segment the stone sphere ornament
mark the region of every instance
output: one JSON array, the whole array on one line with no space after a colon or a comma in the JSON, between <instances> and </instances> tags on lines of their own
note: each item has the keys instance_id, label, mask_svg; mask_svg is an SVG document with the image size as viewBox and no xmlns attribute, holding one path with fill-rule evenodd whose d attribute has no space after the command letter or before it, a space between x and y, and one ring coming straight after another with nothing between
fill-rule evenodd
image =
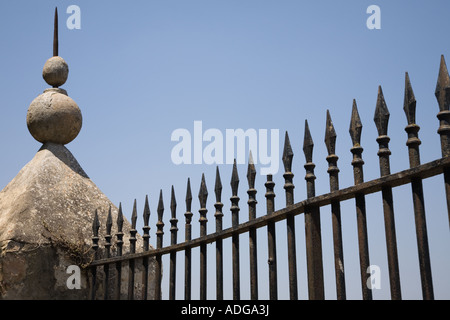
<instances>
[{"instance_id":1,"label":"stone sphere ornament","mask_svg":"<svg viewBox=\"0 0 450 320\"><path fill-rule=\"evenodd\" d=\"M42 143L51 142L64 145L74 140L80 131L82 126L82 115L80 109L73 99L67 96L66 90L56 88L50 88L33 100L29 107L27 114L27 127L32 136L38 141Z\"/></svg>"},{"instance_id":2,"label":"stone sphere ornament","mask_svg":"<svg viewBox=\"0 0 450 320\"><path fill-rule=\"evenodd\" d=\"M63 85L67 81L69 70L68 65L63 58L58 56L54 56L47 60L44 66L42 75L45 81L50 85L56 88Z\"/></svg>"}]
</instances>

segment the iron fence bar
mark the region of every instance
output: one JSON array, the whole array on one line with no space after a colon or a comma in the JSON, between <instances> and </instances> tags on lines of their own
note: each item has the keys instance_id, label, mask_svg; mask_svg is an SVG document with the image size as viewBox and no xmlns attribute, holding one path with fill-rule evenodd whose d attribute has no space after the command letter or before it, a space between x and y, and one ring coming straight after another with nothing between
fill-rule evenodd
<instances>
[{"instance_id":1,"label":"iron fence bar","mask_svg":"<svg viewBox=\"0 0 450 320\"><path fill-rule=\"evenodd\" d=\"M391 293L391 298L394 300L400 300L401 296L400 279L398 261L394 212L392 191L392 187L388 186L383 186L382 191L383 206L385 225L386 242L387 248L389 274ZM389 157L391 153L388 146L390 139L387 135L389 115L390 115L386 105L381 86L379 85L377 101L374 119L379 135L376 139L379 145L379 149L378 153L380 166L380 176L386 176L390 174L390 168Z\"/></svg>"},{"instance_id":2,"label":"iron fence bar","mask_svg":"<svg viewBox=\"0 0 450 320\"><path fill-rule=\"evenodd\" d=\"M156 233L157 239L157 249L161 249L163 246L163 234L164 234L163 230L164 224L162 220L164 209L162 191L161 189L159 199L157 210L158 218L156 225L157 229ZM155 300L161 300L162 296L161 295L162 268L162 255L158 253L155 257L156 264L155 265Z\"/></svg>"},{"instance_id":3,"label":"iron fence bar","mask_svg":"<svg viewBox=\"0 0 450 320\"><path fill-rule=\"evenodd\" d=\"M355 196L355 201L357 221L358 239L361 281L362 295L364 300L372 300L372 292L367 283L370 274L367 271L370 265L369 258L369 253L367 227L365 197L364 193L357 193ZM364 162L362 158L363 149L360 144L362 126L357 107L356 101L354 98L353 102L351 119L349 131L352 141L353 146L350 150L353 155L353 159L351 163L353 167L354 183L356 187L364 183L363 168Z\"/></svg>"},{"instance_id":4,"label":"iron fence bar","mask_svg":"<svg viewBox=\"0 0 450 320\"><path fill-rule=\"evenodd\" d=\"M106 259L110 258L111 256L111 241L112 237L111 233L112 225L112 217L111 206L109 206L108 214L106 224L105 247L105 251ZM108 300L109 282L109 270L110 264L105 264L104 267L105 278L104 285L104 300Z\"/></svg>"},{"instance_id":5,"label":"iron fence bar","mask_svg":"<svg viewBox=\"0 0 450 320\"><path fill-rule=\"evenodd\" d=\"M250 270L250 284L251 294L250 296L251 300L258 300L258 285L257 258L257 237L255 228L251 228L249 231L249 248ZM252 220L256 218L256 203L257 205L256 196L257 191L254 187L256 174L256 171L251 151L250 151L247 174L249 188L247 192L249 196L248 204L249 214L249 220Z\"/></svg>"},{"instance_id":6,"label":"iron fence bar","mask_svg":"<svg viewBox=\"0 0 450 320\"><path fill-rule=\"evenodd\" d=\"M342 236L340 201L333 201L331 205L333 236L335 267L336 286L337 300L345 300L346 298L344 264ZM339 182L338 177L339 169L337 166L338 157L335 153L336 135L329 111L327 109L325 140L326 148L327 146L328 155L326 159L329 164L328 170L330 183L330 193L339 189Z\"/></svg>"},{"instance_id":7,"label":"iron fence bar","mask_svg":"<svg viewBox=\"0 0 450 320\"><path fill-rule=\"evenodd\" d=\"M100 226L97 209L96 208L94 215L93 223L92 227L93 233L92 241L93 243L92 248L94 251L94 259L98 258L98 252L99 244L98 246L99 238L98 233ZM91 270L92 276L91 297L91 301L95 299L96 288L97 272L97 267L93 267Z\"/></svg>"},{"instance_id":8,"label":"iron fence bar","mask_svg":"<svg viewBox=\"0 0 450 320\"><path fill-rule=\"evenodd\" d=\"M435 93L439 106L439 112L437 115L440 125L438 131L440 136L442 157L450 156L450 85L450 79L444 56L441 55L440 65L438 78ZM450 224L450 167L446 167L444 170L444 177L445 189L449 222Z\"/></svg>"},{"instance_id":9,"label":"iron fence bar","mask_svg":"<svg viewBox=\"0 0 450 320\"><path fill-rule=\"evenodd\" d=\"M276 240L275 221L267 221L268 243L268 254L269 276L269 296L270 300L278 300L277 289L277 269L276 246ZM267 175L267 182L265 183L266 191L265 198L266 196L266 204L267 216L273 215L274 210L275 206L274 201L275 196L274 189L275 184L272 179L272 175Z\"/></svg>"},{"instance_id":10,"label":"iron fence bar","mask_svg":"<svg viewBox=\"0 0 450 320\"><path fill-rule=\"evenodd\" d=\"M444 173L444 168L450 166L450 157L445 157L421 165L417 167L405 170L369 181L360 184L310 198L296 203L289 207L283 208L266 215L258 217L256 219L242 223L236 226L225 229L220 232L212 233L206 236L183 242L173 246L166 246L166 247L119 257L118 256L107 259L94 260L89 266L102 265L106 263L114 263L126 260L132 258L150 257L170 253L172 250L179 251L197 247L202 244L206 244L214 242L218 239L225 239L237 234L248 232L250 228L259 228L267 226L269 222L276 222L284 220L290 214L296 215L304 213L307 206L316 206L320 207L330 205L332 201L343 201L355 198L356 195L367 195L381 191L383 187L389 186L393 188L403 185L411 183L412 179L418 178L425 179Z\"/></svg>"},{"instance_id":11,"label":"iron fence bar","mask_svg":"<svg viewBox=\"0 0 450 320\"><path fill-rule=\"evenodd\" d=\"M216 243L216 300L223 300L223 243L222 239L217 239L215 243ZM222 185L218 165L216 169L215 190L216 202L214 206L216 210L215 215L214 213L216 224L216 233L221 232L223 228L222 223L223 212L222 214L223 203L221 201Z\"/></svg>"},{"instance_id":12,"label":"iron fence bar","mask_svg":"<svg viewBox=\"0 0 450 320\"><path fill-rule=\"evenodd\" d=\"M185 223L185 242L190 242L192 238L192 227L191 222L193 214L191 211L192 197L190 182L190 180L188 177L185 204L186 202ZM191 248L186 248L185 251L185 292L184 296L185 300L191 300Z\"/></svg>"},{"instance_id":13,"label":"iron fence bar","mask_svg":"<svg viewBox=\"0 0 450 320\"><path fill-rule=\"evenodd\" d=\"M323 266L322 257L321 230L320 221L320 211L319 206L305 206L305 224L306 244L307 262L308 284L308 292L310 300L320 300L324 299ZM314 171L315 164L312 162L313 142L307 121L305 119L305 131L303 149L307 163L304 166L306 170L306 174L305 178L307 186L307 198L313 198L315 195L315 186L314 182L315 178Z\"/></svg>"},{"instance_id":14,"label":"iron fence bar","mask_svg":"<svg viewBox=\"0 0 450 320\"><path fill-rule=\"evenodd\" d=\"M239 247L239 233L232 233L232 259L233 281L233 300L240 300L240 276ZM230 184L232 191L232 195L230 199L231 203L230 210L232 214L232 227L236 229L239 225L239 213L240 209L238 205L239 200L238 193L239 178L235 159L234 161L231 180Z\"/></svg>"},{"instance_id":15,"label":"iron fence bar","mask_svg":"<svg viewBox=\"0 0 450 320\"><path fill-rule=\"evenodd\" d=\"M136 225L137 215L136 204L136 200L135 198L134 202L131 220L132 223L130 231L130 240L129 238L130 246L130 252L131 254L135 253L136 245L136 232L137 234ZM129 262L128 295L128 300L133 300L134 298L134 291L135 269L135 260L130 258Z\"/></svg>"},{"instance_id":16,"label":"iron fence bar","mask_svg":"<svg viewBox=\"0 0 450 320\"><path fill-rule=\"evenodd\" d=\"M289 284L290 300L297 300L298 298L297 276L296 253L295 226L295 219L294 215L288 215L286 218L287 236L288 258ZM293 154L287 130L285 136L285 141L282 159L284 164L285 172L283 175L285 182L284 186L286 197L286 208L294 204L294 195L293 190L295 187L293 183L292 162Z\"/></svg>"},{"instance_id":17,"label":"iron fence bar","mask_svg":"<svg viewBox=\"0 0 450 320\"><path fill-rule=\"evenodd\" d=\"M172 184L171 195L171 201L170 205L171 213L171 218L170 220L171 226L170 230L171 234L171 245L175 245L177 242L177 230L178 232L177 224L178 220L176 218L176 206L177 206L176 202L174 188ZM169 274L170 272L169 287L169 300L175 300L176 276L176 252L170 252L170 269Z\"/></svg>"},{"instance_id":18,"label":"iron fence bar","mask_svg":"<svg viewBox=\"0 0 450 320\"><path fill-rule=\"evenodd\" d=\"M123 231L122 233L124 218L123 220L123 215L121 203L119 205L119 209L116 224L117 222L117 235L116 233L117 241L116 243L117 247L117 257L121 257L122 255L123 241ZM120 260L116 263L116 267L117 275L115 292L116 294L116 300L120 300L121 296L121 285L122 265L122 261L125 261L126 259L122 260Z\"/></svg>"},{"instance_id":19,"label":"iron fence bar","mask_svg":"<svg viewBox=\"0 0 450 320\"><path fill-rule=\"evenodd\" d=\"M411 182L417 240L420 272L421 276L422 293L423 299L428 300L434 299L431 268L429 252L427 231L423 191L422 179L418 178L414 178ZM406 71L405 76L405 86L404 109L408 124L405 129L408 135L407 143L409 156L410 168L420 165L420 159L419 146L421 142L418 136L420 128L416 123L415 117L416 105L416 100L413 92L408 73Z\"/></svg>"},{"instance_id":20,"label":"iron fence bar","mask_svg":"<svg viewBox=\"0 0 450 320\"><path fill-rule=\"evenodd\" d=\"M207 234L207 224L206 226L207 221L206 214L208 210L206 208L206 203L208 194L206 186L204 174L202 174L202 178L201 183L199 194L200 210L199 208L200 218L199 220L200 224L200 237L205 237ZM206 243L200 245L200 300L206 300L207 294L207 250Z\"/></svg>"},{"instance_id":21,"label":"iron fence bar","mask_svg":"<svg viewBox=\"0 0 450 320\"><path fill-rule=\"evenodd\" d=\"M143 235L143 251L145 252L149 251L149 243L150 235L149 233L150 229L149 225L150 211L148 199L148 196L146 195L143 214L144 225L143 230L144 234ZM143 277L143 297L142 295L143 300L147 300L148 296L149 268L149 258L144 256L143 261L144 272Z\"/></svg>"}]
</instances>

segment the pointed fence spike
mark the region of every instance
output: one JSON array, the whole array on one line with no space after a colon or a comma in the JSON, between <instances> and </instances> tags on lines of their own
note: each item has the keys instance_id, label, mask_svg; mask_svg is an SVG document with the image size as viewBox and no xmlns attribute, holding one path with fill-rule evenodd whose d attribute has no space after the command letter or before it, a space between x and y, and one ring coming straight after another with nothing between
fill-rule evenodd
<instances>
[{"instance_id":1,"label":"pointed fence spike","mask_svg":"<svg viewBox=\"0 0 450 320\"><path fill-rule=\"evenodd\" d=\"M216 166L216 171L215 186L215 190L214 188L216 198L216 202L221 202L222 185L220 175L218 166Z\"/></svg>"},{"instance_id":2,"label":"pointed fence spike","mask_svg":"<svg viewBox=\"0 0 450 320\"><path fill-rule=\"evenodd\" d=\"M208 193L206 185L204 173L202 173L202 176L200 188L198 197L199 199L201 208L205 208L206 206L206 204Z\"/></svg>"},{"instance_id":3,"label":"pointed fence spike","mask_svg":"<svg viewBox=\"0 0 450 320\"><path fill-rule=\"evenodd\" d=\"M334 154L335 154L336 134L335 130L330 114L329 110L327 110L326 120L326 124L325 139L324 139L327 149L329 155Z\"/></svg>"},{"instance_id":4,"label":"pointed fence spike","mask_svg":"<svg viewBox=\"0 0 450 320\"><path fill-rule=\"evenodd\" d=\"M192 195L190 182L190 178L189 177L187 181L186 198L185 196L186 208L189 213L191 211Z\"/></svg>"},{"instance_id":5,"label":"pointed fence spike","mask_svg":"<svg viewBox=\"0 0 450 320\"><path fill-rule=\"evenodd\" d=\"M120 202L119 206L119 210L118 212L117 221L118 231L119 233L122 232L124 219L123 218L122 206Z\"/></svg>"},{"instance_id":6,"label":"pointed fence spike","mask_svg":"<svg viewBox=\"0 0 450 320\"><path fill-rule=\"evenodd\" d=\"M285 170L285 172L291 172L291 168L293 156L294 155L292 149L290 142L289 136L287 130L285 133L285 139L283 151L282 159Z\"/></svg>"},{"instance_id":7,"label":"pointed fence spike","mask_svg":"<svg viewBox=\"0 0 450 320\"><path fill-rule=\"evenodd\" d=\"M405 114L406 115L408 124L415 124L416 102L416 101L413 90L411 85L409 76L408 72L405 72L405 84L404 103L404 107L403 107Z\"/></svg>"},{"instance_id":8,"label":"pointed fence spike","mask_svg":"<svg viewBox=\"0 0 450 320\"><path fill-rule=\"evenodd\" d=\"M247 174L247 178L249 186L249 188L253 189L254 188L256 173L256 171L253 159L252 153L250 150L249 156L249 160Z\"/></svg>"},{"instance_id":9,"label":"pointed fence spike","mask_svg":"<svg viewBox=\"0 0 450 320\"><path fill-rule=\"evenodd\" d=\"M444 55L441 55L440 65L438 78L435 93L435 95L438 101L440 110L441 111L449 110L450 102L450 79L448 71L445 60Z\"/></svg>"},{"instance_id":10,"label":"pointed fence spike","mask_svg":"<svg viewBox=\"0 0 450 320\"><path fill-rule=\"evenodd\" d=\"M58 12L57 7L55 7L54 22L54 26L53 45L53 56L58 56L58 18Z\"/></svg>"},{"instance_id":11,"label":"pointed fence spike","mask_svg":"<svg viewBox=\"0 0 450 320\"><path fill-rule=\"evenodd\" d=\"M362 125L361 121L357 107L356 101L354 98L353 101L351 119L349 131L352 141L353 145L360 145L360 141L362 129Z\"/></svg>"},{"instance_id":12,"label":"pointed fence spike","mask_svg":"<svg viewBox=\"0 0 450 320\"><path fill-rule=\"evenodd\" d=\"M106 224L106 233L107 235L111 234L112 224L113 224L112 220L112 216L111 205L109 207L107 219Z\"/></svg>"},{"instance_id":13,"label":"pointed fence spike","mask_svg":"<svg viewBox=\"0 0 450 320\"><path fill-rule=\"evenodd\" d=\"M94 214L94 218L92 228L94 236L94 237L98 237L98 233L100 226L98 215L97 209L96 209Z\"/></svg>"},{"instance_id":14,"label":"pointed fence spike","mask_svg":"<svg viewBox=\"0 0 450 320\"><path fill-rule=\"evenodd\" d=\"M171 193L171 201L170 206L173 219L174 218L175 218L176 207L177 205L175 195L174 188L172 184Z\"/></svg>"},{"instance_id":15,"label":"pointed fence spike","mask_svg":"<svg viewBox=\"0 0 450 320\"><path fill-rule=\"evenodd\" d=\"M238 191L239 180L237 168L236 161L236 159L234 159L234 161L232 173L231 180L230 184L232 189L232 194L233 196L237 195Z\"/></svg>"},{"instance_id":16,"label":"pointed fence spike","mask_svg":"<svg viewBox=\"0 0 450 320\"><path fill-rule=\"evenodd\" d=\"M388 123L390 114L387 107L381 86L378 87L378 91L377 102L374 117L374 121L376 125L378 132L379 136L386 135L387 135L388 127Z\"/></svg>"},{"instance_id":17,"label":"pointed fence spike","mask_svg":"<svg viewBox=\"0 0 450 320\"><path fill-rule=\"evenodd\" d=\"M158 205L157 210L158 215L158 219L160 220L162 219L162 215L164 211L164 205L163 200L162 189L160 189L160 193Z\"/></svg>"},{"instance_id":18,"label":"pointed fence spike","mask_svg":"<svg viewBox=\"0 0 450 320\"><path fill-rule=\"evenodd\" d=\"M148 198L148 195L146 195L145 200L143 216L144 221L144 225L147 226L149 225L150 210Z\"/></svg>"},{"instance_id":19,"label":"pointed fence spike","mask_svg":"<svg viewBox=\"0 0 450 320\"><path fill-rule=\"evenodd\" d=\"M303 150L305 155L306 161L307 162L312 162L312 156L313 148L314 144L311 136L307 120L305 120L305 129L303 146Z\"/></svg>"},{"instance_id":20,"label":"pointed fence spike","mask_svg":"<svg viewBox=\"0 0 450 320\"><path fill-rule=\"evenodd\" d=\"M136 199L134 201L132 213L131 219L132 225L132 229L135 229L136 227L137 216Z\"/></svg>"}]
</instances>

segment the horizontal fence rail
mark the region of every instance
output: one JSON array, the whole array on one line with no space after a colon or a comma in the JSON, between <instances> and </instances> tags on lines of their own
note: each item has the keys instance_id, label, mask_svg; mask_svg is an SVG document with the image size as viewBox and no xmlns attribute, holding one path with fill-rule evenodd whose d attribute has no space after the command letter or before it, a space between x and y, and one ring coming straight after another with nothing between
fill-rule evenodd
<instances>
[{"instance_id":1,"label":"horizontal fence rail","mask_svg":"<svg viewBox=\"0 0 450 320\"><path fill-rule=\"evenodd\" d=\"M214 190L215 200L214 206L215 232L207 233L207 207L208 192L203 174L198 197L200 207L199 211L200 237L192 239L192 196L190 178L187 182L185 202L185 241L177 243L178 221L176 214L177 204L173 186L171 191L170 208L170 246L163 247L163 221L164 205L161 190L157 210L156 248L149 248L149 219L150 213L147 196L144 204L143 251L136 252L137 233L136 224L137 214L135 201L131 218L129 253L123 254L123 216L121 204L117 215L116 256L111 255L112 238L111 230L112 224L111 209L107 219L103 254L100 256L99 235L100 223L96 212L93 223L93 249L96 257L89 266L91 273L90 284L93 299L97 298L99 268L103 267L103 299L120 299L122 287L122 264L128 262L127 299L135 298L135 282L139 280L143 284L141 299L147 299L150 285L150 260L154 267L153 299L161 299L162 256L169 255L169 299L175 299L177 252L184 251L184 299L191 299L192 283L192 249L200 247L200 299L207 299L207 244L215 243L216 299L223 300L224 267L223 240L231 237L232 289L233 299L240 300L240 250L239 235L248 233L249 240L250 294L251 299L258 299L258 270L257 229L267 227L267 250L269 294L270 299L278 299L277 261L276 244L281 240L276 238L275 222L286 221L289 280L289 297L294 300L298 298L296 238L294 217L303 213L305 218L306 256L309 299L324 299L324 279L321 225L320 220L322 207L330 205L331 209L336 290L338 300L346 299L343 246L340 203L346 200L355 199L362 298L366 300L372 299L372 292L367 284L370 276L367 271L370 267L365 196L381 192L384 221L391 299L402 299L392 189L410 183L412 194L422 293L423 299L434 299L422 180L443 174L448 213L450 218L450 80L443 56L442 55L435 95L439 106L438 118L440 123L438 131L441 140L442 158L424 164L420 163L419 146L421 142L418 136L420 128L416 123L415 115L416 103L408 73L405 74L404 109L408 124L406 128L410 168L396 173L390 173L388 123L390 115L380 85L378 93L374 119L378 134L377 138L380 178L364 182L361 140L362 125L355 100L353 104L349 131L352 143L354 185L346 188L339 188L338 157L335 153L336 135L329 110L327 110L325 137L330 188L330 193L316 195L313 156L314 143L306 120L303 146L307 198L299 202L294 201L294 189L292 167L293 153L288 134L286 131L282 158L284 169L286 207L275 211L273 175L268 175L265 184L266 214L258 217L256 211L255 166L250 152L247 171L248 221L239 224L240 200L238 193L240 180L235 160L230 182L231 190L231 227L223 229L222 181L217 166ZM137 260L143 266L142 279L136 280ZM114 291L110 286L110 269L115 268Z\"/></svg>"}]
</instances>

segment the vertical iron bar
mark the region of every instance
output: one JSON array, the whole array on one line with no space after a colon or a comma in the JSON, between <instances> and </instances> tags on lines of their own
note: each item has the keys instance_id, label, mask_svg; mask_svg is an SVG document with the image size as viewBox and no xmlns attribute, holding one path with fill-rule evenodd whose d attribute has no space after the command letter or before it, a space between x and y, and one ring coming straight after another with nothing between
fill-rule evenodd
<instances>
[{"instance_id":1,"label":"vertical iron bar","mask_svg":"<svg viewBox=\"0 0 450 320\"><path fill-rule=\"evenodd\" d=\"M333 201L331 204L333 235L334 250L335 268L336 284L337 300L346 300L345 278L344 267L343 252L342 235L341 218L340 201ZM339 190L339 182L338 177L339 169L337 166L338 157L335 153L336 135L329 111L327 110L325 141L328 153L328 155L326 159L329 164L328 170L330 182L330 192Z\"/></svg>"},{"instance_id":2,"label":"vertical iron bar","mask_svg":"<svg viewBox=\"0 0 450 320\"><path fill-rule=\"evenodd\" d=\"M443 54L442 54L441 57L439 72L435 93L439 106L439 113L437 114L440 124L438 131L440 136L442 157L450 156L450 85L450 78ZM447 202L448 216L450 223L450 167L446 167L444 170L444 176L445 190Z\"/></svg>"},{"instance_id":3,"label":"vertical iron bar","mask_svg":"<svg viewBox=\"0 0 450 320\"><path fill-rule=\"evenodd\" d=\"M111 254L111 241L112 237L111 233L112 225L112 218L111 207L110 205L108 212L108 214L106 224L105 246L105 258L110 258ZM104 300L108 300L109 282L109 264L105 264L104 267L105 278L104 295Z\"/></svg>"},{"instance_id":4,"label":"vertical iron bar","mask_svg":"<svg viewBox=\"0 0 450 320\"><path fill-rule=\"evenodd\" d=\"M399 273L398 259L396 239L394 210L392 192L392 187L388 186L384 186L382 189L383 207L385 223L386 240L388 259L389 273L391 292L391 298L395 300L400 300L401 298L400 278ZM389 157L391 153L388 147L390 139L387 134L389 115L390 115L385 102L381 86L379 86L377 102L374 119L379 135L377 139L379 146L378 154L380 163L380 173L381 177L385 176L390 174L390 168Z\"/></svg>"},{"instance_id":5,"label":"vertical iron bar","mask_svg":"<svg viewBox=\"0 0 450 320\"><path fill-rule=\"evenodd\" d=\"M137 234L136 225L137 215L136 204L136 200L135 198L134 202L131 220L132 223L130 231L130 254L135 253L136 245L136 232ZM129 263L129 267L128 296L128 300L133 300L134 298L134 289L135 267L135 260L130 258Z\"/></svg>"},{"instance_id":6,"label":"vertical iron bar","mask_svg":"<svg viewBox=\"0 0 450 320\"><path fill-rule=\"evenodd\" d=\"M323 265L322 258L321 230L320 225L320 214L319 207L305 207L305 224L306 242L307 258L308 280L308 285L309 299L314 300L319 300L324 299ZM315 186L314 181L316 178L314 174L314 169L315 165L312 161L313 141L311 137L307 120L305 120L305 131L303 149L305 156L306 162L304 166L306 170L306 174L305 179L307 183L307 197L310 198L315 196Z\"/></svg>"},{"instance_id":7,"label":"vertical iron bar","mask_svg":"<svg viewBox=\"0 0 450 320\"><path fill-rule=\"evenodd\" d=\"M278 300L277 289L277 271L276 248L276 240L275 221L269 221L267 225L268 237L268 253L269 275L269 294L270 300ZM267 182L265 183L266 191L265 195L266 199L267 215L270 215L274 212L275 208L274 200L275 196L274 189L275 184L272 179L272 175L268 174L267 177Z\"/></svg>"},{"instance_id":8,"label":"vertical iron bar","mask_svg":"<svg viewBox=\"0 0 450 320\"><path fill-rule=\"evenodd\" d=\"M207 233L207 221L206 214L208 210L206 208L207 197L208 195L204 174L202 174L201 184L198 197L200 204L200 210L199 208L200 218L199 220L200 224L200 237L206 237ZM200 245L200 300L206 300L207 294L207 248L205 243Z\"/></svg>"},{"instance_id":9,"label":"vertical iron bar","mask_svg":"<svg viewBox=\"0 0 450 320\"><path fill-rule=\"evenodd\" d=\"M217 239L216 242L216 300L223 300L223 243L222 239ZM218 167L217 165L216 169L215 190L216 202L214 205L216 211L214 215L216 220L216 232L222 231L222 219L223 215L222 210L223 204L221 201L222 186Z\"/></svg>"},{"instance_id":10,"label":"vertical iron bar","mask_svg":"<svg viewBox=\"0 0 450 320\"><path fill-rule=\"evenodd\" d=\"M149 242L150 236L149 232L150 230L149 223L150 211L148 199L148 196L146 195L144 207L143 218L144 222L143 233L144 231L143 238L143 250L148 252L149 248ZM147 300L148 296L148 288L149 274L148 276L149 268L149 258L147 257L143 259L144 272L143 279L143 300Z\"/></svg>"},{"instance_id":11,"label":"vertical iron bar","mask_svg":"<svg viewBox=\"0 0 450 320\"><path fill-rule=\"evenodd\" d=\"M121 203L119 205L119 209L117 219L117 235L116 233L117 241L116 243L117 247L117 256L122 256L123 241L123 237L124 233L122 232L124 219L123 220L123 215ZM119 300L121 299L121 288L122 266L122 261L121 263L120 261L116 263L117 276L116 287L116 299Z\"/></svg>"},{"instance_id":12,"label":"vertical iron bar","mask_svg":"<svg viewBox=\"0 0 450 320\"><path fill-rule=\"evenodd\" d=\"M233 281L233 300L240 300L240 276L239 249L239 234L233 232L232 239L232 259ZM230 210L232 214L232 227L235 227L239 225L239 213L240 209L238 203L240 199L238 196L238 190L239 180L236 163L236 159L234 159L233 169L232 173L231 182L232 195L230 199L231 201L231 205Z\"/></svg>"},{"instance_id":13,"label":"vertical iron bar","mask_svg":"<svg viewBox=\"0 0 450 320\"><path fill-rule=\"evenodd\" d=\"M360 268L362 295L364 300L372 300L372 292L368 285L369 276L368 269L370 265L369 258L368 236L367 229L365 195L363 194L356 194L355 197L356 212L357 218L358 240L359 250ZM351 119L349 131L352 141L353 146L350 151L353 155L353 159L351 163L353 167L354 182L355 186L364 182L363 169L364 162L362 158L363 149L360 144L360 141L362 129L362 125L357 107L356 100L353 100Z\"/></svg>"},{"instance_id":14,"label":"vertical iron bar","mask_svg":"<svg viewBox=\"0 0 450 320\"><path fill-rule=\"evenodd\" d=\"M191 211L192 196L190 182L189 177L187 183L187 188L185 201L186 205L185 220L185 241L190 241L192 236L191 232L192 228L191 222L193 214ZM185 300L191 300L191 248L186 248L185 251Z\"/></svg>"},{"instance_id":15,"label":"vertical iron bar","mask_svg":"<svg viewBox=\"0 0 450 320\"><path fill-rule=\"evenodd\" d=\"M170 220L171 226L170 230L171 234L171 245L175 245L177 242L177 230L178 232L177 224L178 220L176 218L176 201L175 197L174 188L172 184L171 195L171 202L170 206L171 210L171 218ZM170 300L175 300L176 276L176 254L175 250L174 252L170 252L170 264L169 297Z\"/></svg>"},{"instance_id":16,"label":"vertical iron bar","mask_svg":"<svg viewBox=\"0 0 450 320\"><path fill-rule=\"evenodd\" d=\"M249 233L249 245L250 267L250 276L251 300L257 300L258 298L257 257L257 237L255 228L250 228ZM248 204L249 208L249 220L252 220L256 218L256 206L257 202L255 196L258 191L254 188L256 173L256 171L251 151L250 150L249 161L248 166L247 177L249 188L247 192L249 196Z\"/></svg>"},{"instance_id":17,"label":"vertical iron bar","mask_svg":"<svg viewBox=\"0 0 450 320\"><path fill-rule=\"evenodd\" d=\"M417 240L423 299L428 300L434 299L431 268L429 253L428 241L425 211L422 180L421 178L413 178L411 182L412 190ZM410 167L411 169L420 165L420 159L419 146L421 142L418 136L420 128L416 123L415 117L416 105L416 100L413 92L408 73L406 71L405 79L404 109L408 124L405 129L408 134L408 139L406 143L408 147Z\"/></svg>"},{"instance_id":18,"label":"vertical iron bar","mask_svg":"<svg viewBox=\"0 0 450 320\"><path fill-rule=\"evenodd\" d=\"M100 225L98 217L97 208L95 211L93 223L92 227L93 233L92 241L93 243L92 247L94 251L94 260L98 259L98 252L99 244L98 246L99 238L98 234L99 236L98 230L99 232ZM92 279L91 296L91 300L95 299L96 288L97 268L96 266L92 268Z\"/></svg>"},{"instance_id":19,"label":"vertical iron bar","mask_svg":"<svg viewBox=\"0 0 450 320\"><path fill-rule=\"evenodd\" d=\"M290 294L290 300L298 300L297 277L296 252L295 227L295 219L293 214L289 214L286 218L287 233L288 255L289 284ZM293 154L287 130L285 136L285 140L283 154L282 158L285 170L283 176L285 179L284 187L286 196L286 208L294 203L294 195L293 190L295 187L292 181L294 175L291 170Z\"/></svg>"},{"instance_id":20,"label":"vertical iron bar","mask_svg":"<svg viewBox=\"0 0 450 320\"><path fill-rule=\"evenodd\" d=\"M157 239L157 249L163 248L163 234L164 234L163 230L164 224L162 220L163 218L164 206L163 201L162 190L160 190L160 194L159 199L157 210L158 218L156 225L157 229L156 233ZM155 300L161 300L162 297L161 292L162 268L162 258L161 253L155 256L156 263L155 270Z\"/></svg>"}]
</instances>

